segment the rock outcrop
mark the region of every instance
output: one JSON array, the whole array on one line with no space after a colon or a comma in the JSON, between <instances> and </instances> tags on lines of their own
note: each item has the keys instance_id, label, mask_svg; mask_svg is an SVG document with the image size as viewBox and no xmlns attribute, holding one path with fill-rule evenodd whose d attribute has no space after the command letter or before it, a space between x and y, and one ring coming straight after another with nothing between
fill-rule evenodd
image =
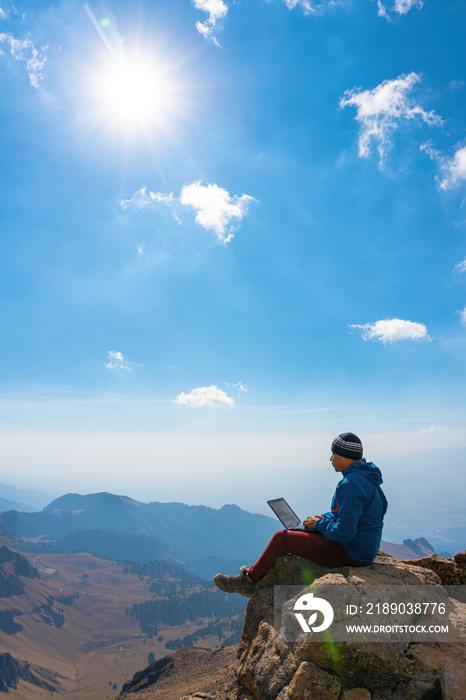
<instances>
[{"instance_id":1,"label":"rock outcrop","mask_svg":"<svg viewBox=\"0 0 466 700\"><path fill-rule=\"evenodd\" d=\"M237 647L223 647L215 652L198 647L186 647L156 661L144 670L135 674L132 680L126 683L117 699L124 698L139 700L198 700L236 700L237 696L236 667Z\"/></svg>"},{"instance_id":2,"label":"rock outcrop","mask_svg":"<svg viewBox=\"0 0 466 700\"><path fill-rule=\"evenodd\" d=\"M456 614L463 622L466 639L466 557L464 552L447 559L433 555L412 561L401 561L381 552L370 567L330 569L293 556L282 557L260 583L257 592L250 601L236 664L234 647L224 647L216 652L189 647L154 663L126 684L120 697L134 697L150 700L466 700L466 646L464 642L350 641L333 641L330 636L323 642L311 640L309 634L298 632L291 642L284 628L274 626L274 586L308 586L318 595L324 596L329 587L340 587L343 598L349 600L363 591L381 586L416 587L425 591L435 598L451 601ZM409 621L420 619L415 614Z\"/></svg>"},{"instance_id":3,"label":"rock outcrop","mask_svg":"<svg viewBox=\"0 0 466 700\"><path fill-rule=\"evenodd\" d=\"M434 554L424 558L413 560L404 560L405 564L413 565L434 571L438 575L441 580L443 585L466 585L466 557L464 551L447 559Z\"/></svg>"},{"instance_id":4,"label":"rock outcrop","mask_svg":"<svg viewBox=\"0 0 466 700\"><path fill-rule=\"evenodd\" d=\"M13 657L8 653L4 654L0 654L0 692L8 693L10 689L16 689L19 681L24 681L34 687L48 691L51 693L57 692L58 686L57 675L47 669L32 665L26 662L19 661Z\"/></svg>"},{"instance_id":5,"label":"rock outcrop","mask_svg":"<svg viewBox=\"0 0 466 700\"><path fill-rule=\"evenodd\" d=\"M403 562L380 552L373 564L367 567L330 569L293 556L279 558L274 567L260 583L256 593L249 603L244 630L238 652L239 663L238 678L240 697L257 700L462 700L466 697L466 644L458 642L405 642L399 641L355 642L316 642L302 631L292 643L282 629L274 629L274 585L312 584L311 590L319 591L330 585L342 586L342 595L348 597L365 586L433 586L439 594L446 595L441 584L460 584L465 582L466 564L433 556L411 562ZM465 601L455 603L464 616Z\"/></svg>"},{"instance_id":6,"label":"rock outcrop","mask_svg":"<svg viewBox=\"0 0 466 700\"><path fill-rule=\"evenodd\" d=\"M39 577L38 571L30 564L26 558L4 546L0 546L0 597L5 598L12 596L21 595L24 591L24 585L23 578L30 579Z\"/></svg>"},{"instance_id":7,"label":"rock outcrop","mask_svg":"<svg viewBox=\"0 0 466 700\"><path fill-rule=\"evenodd\" d=\"M451 560L457 563L466 563L466 550L463 551L458 553L449 558L451 559Z\"/></svg>"}]
</instances>

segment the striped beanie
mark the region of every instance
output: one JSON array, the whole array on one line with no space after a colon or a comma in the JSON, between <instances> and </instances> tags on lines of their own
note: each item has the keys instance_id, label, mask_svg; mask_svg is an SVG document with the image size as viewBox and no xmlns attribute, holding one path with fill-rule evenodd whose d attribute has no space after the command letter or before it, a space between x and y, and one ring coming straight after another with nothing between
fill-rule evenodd
<instances>
[{"instance_id":1,"label":"striped beanie","mask_svg":"<svg viewBox=\"0 0 466 700\"><path fill-rule=\"evenodd\" d=\"M353 433L349 432L345 432L335 437L332 443L331 451L336 454L349 459L357 460L362 458L363 452L363 447L360 438Z\"/></svg>"}]
</instances>

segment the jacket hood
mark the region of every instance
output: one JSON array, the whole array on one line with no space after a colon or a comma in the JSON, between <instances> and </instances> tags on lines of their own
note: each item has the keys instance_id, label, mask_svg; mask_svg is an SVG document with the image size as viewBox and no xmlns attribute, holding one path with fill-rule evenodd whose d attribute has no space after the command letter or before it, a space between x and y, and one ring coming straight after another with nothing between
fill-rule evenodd
<instances>
[{"instance_id":1,"label":"jacket hood","mask_svg":"<svg viewBox=\"0 0 466 700\"><path fill-rule=\"evenodd\" d=\"M362 475L365 477L375 485L380 486L383 482L381 471L378 467L371 462L367 462L364 457L350 464L342 473L343 478L351 473L357 473Z\"/></svg>"}]
</instances>

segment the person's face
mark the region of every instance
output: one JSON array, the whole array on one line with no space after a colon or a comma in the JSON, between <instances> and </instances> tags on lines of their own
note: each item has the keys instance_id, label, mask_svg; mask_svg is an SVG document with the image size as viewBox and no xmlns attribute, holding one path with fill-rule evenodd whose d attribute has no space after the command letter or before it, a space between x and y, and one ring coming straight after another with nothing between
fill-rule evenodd
<instances>
[{"instance_id":1,"label":"person's face","mask_svg":"<svg viewBox=\"0 0 466 700\"><path fill-rule=\"evenodd\" d=\"M330 460L336 472L341 472L345 470L354 460L346 458L332 452L330 458Z\"/></svg>"}]
</instances>

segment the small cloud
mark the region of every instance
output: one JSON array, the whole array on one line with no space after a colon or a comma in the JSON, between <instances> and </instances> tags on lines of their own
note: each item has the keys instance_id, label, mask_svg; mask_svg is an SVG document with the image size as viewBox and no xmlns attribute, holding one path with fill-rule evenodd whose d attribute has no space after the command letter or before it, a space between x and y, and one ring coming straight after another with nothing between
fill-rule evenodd
<instances>
[{"instance_id":1,"label":"small cloud","mask_svg":"<svg viewBox=\"0 0 466 700\"><path fill-rule=\"evenodd\" d=\"M456 145L456 150L451 157L446 156L439 151L433 148L431 141L421 144L420 150L425 152L431 159L439 163L440 171L440 175L435 177L439 187L445 191L453 188L466 179L466 146L461 143Z\"/></svg>"},{"instance_id":2,"label":"small cloud","mask_svg":"<svg viewBox=\"0 0 466 700\"><path fill-rule=\"evenodd\" d=\"M306 13L314 12L314 8L308 0L283 0L288 9L291 10L298 6L302 7Z\"/></svg>"},{"instance_id":3,"label":"small cloud","mask_svg":"<svg viewBox=\"0 0 466 700\"><path fill-rule=\"evenodd\" d=\"M43 79L43 69L46 59L44 52L48 49L48 46L41 47L41 50L36 49L29 38L21 40L16 38L10 34L2 33L0 36L0 42L8 44L10 48L10 54L16 60L22 61L25 65L26 70L28 74L31 85L36 88L40 88L40 83Z\"/></svg>"},{"instance_id":4,"label":"small cloud","mask_svg":"<svg viewBox=\"0 0 466 700\"><path fill-rule=\"evenodd\" d=\"M207 387L199 387L192 390L188 393L181 392L174 401L174 403L196 408L207 406L217 406L223 404L233 406L234 402L233 398L229 397L225 392L214 385Z\"/></svg>"},{"instance_id":5,"label":"small cloud","mask_svg":"<svg viewBox=\"0 0 466 700\"><path fill-rule=\"evenodd\" d=\"M465 81L461 80L452 80L449 85L449 88L453 90L462 88L466 85Z\"/></svg>"},{"instance_id":6,"label":"small cloud","mask_svg":"<svg viewBox=\"0 0 466 700\"><path fill-rule=\"evenodd\" d=\"M158 192L156 193L152 192L145 186L144 186L134 194L132 198L120 201L120 206L125 210L130 208L141 209L159 203L171 204L173 201L173 194L163 194Z\"/></svg>"},{"instance_id":7,"label":"small cloud","mask_svg":"<svg viewBox=\"0 0 466 700\"><path fill-rule=\"evenodd\" d=\"M424 0L394 0L393 5L389 8L388 8L390 12L396 13L399 15L403 15L407 14L410 10L414 8L421 9L424 4ZM378 12L378 16L383 17L389 21L392 21L387 11L387 7L382 4L381 0L377 0Z\"/></svg>"},{"instance_id":8,"label":"small cloud","mask_svg":"<svg viewBox=\"0 0 466 700\"><path fill-rule=\"evenodd\" d=\"M413 72L407 75L401 75L393 80L386 80L372 90L364 90L357 88L347 91L339 103L341 108L352 106L356 107L357 113L355 119L361 126L359 138L359 156L367 158L371 152L374 143L379 153L381 165L388 151L391 147L391 134L399 128L402 122L424 122L430 126L443 124L443 119L433 111L428 112L424 110L408 96L416 83L420 82L420 76Z\"/></svg>"},{"instance_id":9,"label":"small cloud","mask_svg":"<svg viewBox=\"0 0 466 700\"><path fill-rule=\"evenodd\" d=\"M202 185L200 180L184 187L181 192L180 201L184 206L189 206L197 211L196 221L206 229L212 229L221 243L228 243L233 237L233 227L229 225L233 219L241 220L247 212L249 203L256 200L252 197L245 194L241 196L230 195L227 190L219 187L215 184Z\"/></svg>"},{"instance_id":10,"label":"small cloud","mask_svg":"<svg viewBox=\"0 0 466 700\"><path fill-rule=\"evenodd\" d=\"M105 365L106 368L110 370L123 370L131 372L135 364L126 360L125 356L121 352L113 351L109 351L107 357L107 362Z\"/></svg>"},{"instance_id":11,"label":"small cloud","mask_svg":"<svg viewBox=\"0 0 466 700\"><path fill-rule=\"evenodd\" d=\"M237 389L237 398L239 399L241 395L241 393L247 393L248 389L240 382L233 383L225 382L225 386L228 388Z\"/></svg>"},{"instance_id":12,"label":"small cloud","mask_svg":"<svg viewBox=\"0 0 466 700\"><path fill-rule=\"evenodd\" d=\"M355 328L363 330L362 336L364 340L376 340L384 343L391 343L406 340L424 340L429 341L431 339L424 324L395 318L393 319L386 319L375 322L362 325L356 324L349 324L349 328Z\"/></svg>"},{"instance_id":13,"label":"small cloud","mask_svg":"<svg viewBox=\"0 0 466 700\"><path fill-rule=\"evenodd\" d=\"M445 159L441 166L441 171L444 178L439 180L439 185L441 189L445 190L453 188L461 181L466 180L466 146L457 149L456 151L451 159Z\"/></svg>"},{"instance_id":14,"label":"small cloud","mask_svg":"<svg viewBox=\"0 0 466 700\"><path fill-rule=\"evenodd\" d=\"M457 311L460 316L460 320L463 325L466 326L466 305L461 311Z\"/></svg>"},{"instance_id":15,"label":"small cloud","mask_svg":"<svg viewBox=\"0 0 466 700\"><path fill-rule=\"evenodd\" d=\"M453 269L453 273L461 274L465 272L466 272L466 255L465 258L457 264L455 266Z\"/></svg>"},{"instance_id":16,"label":"small cloud","mask_svg":"<svg viewBox=\"0 0 466 700\"><path fill-rule=\"evenodd\" d=\"M211 39L215 45L220 46L218 40L214 37L212 33L216 25L217 21L225 17L228 11L228 6L221 0L191 0L196 9L206 12L209 15L205 22L196 22L196 28L199 33L203 35L206 39Z\"/></svg>"},{"instance_id":17,"label":"small cloud","mask_svg":"<svg viewBox=\"0 0 466 700\"><path fill-rule=\"evenodd\" d=\"M387 11L386 7L382 4L381 0L377 0L378 16L386 19L391 22L391 19L388 14Z\"/></svg>"},{"instance_id":18,"label":"small cloud","mask_svg":"<svg viewBox=\"0 0 466 700\"><path fill-rule=\"evenodd\" d=\"M237 383L231 385L234 387L238 388L239 392L243 392L247 394L248 390L241 382L237 382Z\"/></svg>"},{"instance_id":19,"label":"small cloud","mask_svg":"<svg viewBox=\"0 0 466 700\"><path fill-rule=\"evenodd\" d=\"M283 0L288 9L291 10L297 7L299 7L303 10L305 14L320 14L327 9L329 9L334 6L340 4L339 0L329 0L322 2L314 3L309 0Z\"/></svg>"},{"instance_id":20,"label":"small cloud","mask_svg":"<svg viewBox=\"0 0 466 700\"><path fill-rule=\"evenodd\" d=\"M439 426L436 425L429 428L421 430L421 434L427 435L433 437L434 437L442 433L447 431L449 429Z\"/></svg>"},{"instance_id":21,"label":"small cloud","mask_svg":"<svg viewBox=\"0 0 466 700\"><path fill-rule=\"evenodd\" d=\"M0 9L0 19L3 19L7 17L5 16L7 16L5 11L1 8Z\"/></svg>"},{"instance_id":22,"label":"small cloud","mask_svg":"<svg viewBox=\"0 0 466 700\"><path fill-rule=\"evenodd\" d=\"M441 152L434 148L432 144L432 141L428 141L423 143L420 145L420 150L421 152L425 152L432 160L436 160L441 158L442 156Z\"/></svg>"},{"instance_id":23,"label":"small cloud","mask_svg":"<svg viewBox=\"0 0 466 700\"><path fill-rule=\"evenodd\" d=\"M393 11L398 13L399 15L403 15L408 13L411 9L416 8L421 9L424 4L423 0L395 0Z\"/></svg>"},{"instance_id":24,"label":"small cloud","mask_svg":"<svg viewBox=\"0 0 466 700\"><path fill-rule=\"evenodd\" d=\"M206 229L213 230L222 243L229 243L234 236L231 222L235 219L240 220L247 214L249 203L256 200L251 196L244 194L242 196L230 195L227 190L214 184L203 185L199 180L183 187L179 198L175 198L172 194L154 193L145 186L141 187L131 198L118 202L124 211L130 209L141 210L163 203L170 207L174 218L179 226L182 222L175 209L180 204L197 210L196 221Z\"/></svg>"}]
</instances>

